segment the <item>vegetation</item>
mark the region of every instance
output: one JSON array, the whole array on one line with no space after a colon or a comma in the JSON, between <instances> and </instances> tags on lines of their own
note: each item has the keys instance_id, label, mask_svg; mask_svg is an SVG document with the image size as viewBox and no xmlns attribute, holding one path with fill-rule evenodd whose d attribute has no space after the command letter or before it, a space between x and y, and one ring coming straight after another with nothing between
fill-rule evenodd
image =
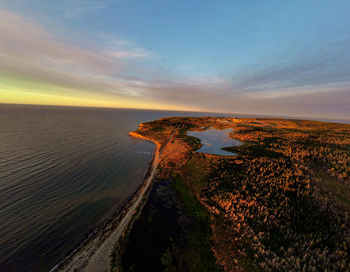
<instances>
[{"instance_id":1,"label":"vegetation","mask_svg":"<svg viewBox=\"0 0 350 272\"><path fill-rule=\"evenodd\" d=\"M188 267L188 271L204 271L213 272L222 270L217 265L211 249L212 245L212 232L210 226L211 222L208 210L203 207L196 197L195 192L198 191L194 188L200 186L198 183L202 182L206 176L206 171L202 171L205 169L199 160L193 159L186 164L186 166L181 173L176 175L173 182L175 190L179 193L184 206L186 215L193 219L193 222L190 229L186 235L186 246L181 253L181 256Z\"/></svg>"},{"instance_id":2,"label":"vegetation","mask_svg":"<svg viewBox=\"0 0 350 272\"><path fill-rule=\"evenodd\" d=\"M167 146L173 152L163 160L159 176L163 178L175 177L175 188L181 195L188 213L195 218L197 223L192 230L188 248L183 254L193 265L193 271L205 271L203 267L209 267L206 262L209 247L214 254L217 262L226 271L350 271L350 132L350 125L311 121L271 119L206 118L167 118L144 124L139 133L163 142L177 127L176 138ZM238 154L237 158L206 155L193 152L200 147L199 141L185 135L187 130L200 130L211 126L215 128L233 128L234 132L230 136L243 142L242 146L225 148ZM164 128L156 133L150 128L159 126ZM164 255L164 263L169 262L170 254ZM175 161L180 158L186 162L182 164ZM189 148L180 150L179 145ZM173 143L178 147L171 149ZM179 153L186 154L179 157Z\"/></svg>"}]
</instances>

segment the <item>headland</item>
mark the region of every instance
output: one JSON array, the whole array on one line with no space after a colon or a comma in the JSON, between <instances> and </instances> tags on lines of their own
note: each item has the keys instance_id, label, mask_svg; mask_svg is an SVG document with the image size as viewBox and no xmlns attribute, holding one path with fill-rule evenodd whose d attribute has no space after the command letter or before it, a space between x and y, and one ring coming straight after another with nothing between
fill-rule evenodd
<instances>
[{"instance_id":1,"label":"headland","mask_svg":"<svg viewBox=\"0 0 350 272\"><path fill-rule=\"evenodd\" d=\"M142 124L136 133L163 146L162 154L149 198L116 251L112 271L141 271L146 267L154 271L343 271L349 271L350 222L350 125L315 121L284 119L204 117L200 118L172 117ZM187 131L204 131L209 128L232 129L230 137L244 143L239 146L228 146L224 149L237 155L223 156L198 152L202 144L199 139L187 135Z\"/></svg>"}]
</instances>

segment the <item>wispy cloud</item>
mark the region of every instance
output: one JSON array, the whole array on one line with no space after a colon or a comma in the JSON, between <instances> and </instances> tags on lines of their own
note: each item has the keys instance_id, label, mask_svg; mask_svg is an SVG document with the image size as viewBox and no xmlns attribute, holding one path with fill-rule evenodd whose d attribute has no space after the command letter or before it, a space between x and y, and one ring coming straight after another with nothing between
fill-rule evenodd
<instances>
[{"instance_id":1,"label":"wispy cloud","mask_svg":"<svg viewBox=\"0 0 350 272\"><path fill-rule=\"evenodd\" d=\"M120 59L142 58L151 56L151 53L146 50L142 48L130 48L132 49L124 50L114 50L116 51L107 50L103 52L105 55L110 56L113 58Z\"/></svg>"},{"instance_id":2,"label":"wispy cloud","mask_svg":"<svg viewBox=\"0 0 350 272\"><path fill-rule=\"evenodd\" d=\"M96 50L85 49L66 42L61 41L46 29L27 18L2 10L0 10L0 34L2 38L0 40L0 73L18 75L40 81L86 91L90 90L94 91L99 90L114 93L127 93L125 89L125 79L132 85L134 81L121 76L121 68L131 59L149 57L150 53L143 48L137 46L133 43L121 40L113 49L100 48Z\"/></svg>"},{"instance_id":3,"label":"wispy cloud","mask_svg":"<svg viewBox=\"0 0 350 272\"><path fill-rule=\"evenodd\" d=\"M292 56L293 58L285 62L281 61L275 64L269 62L265 63L263 68L257 69L254 67L250 67L248 72L237 74L232 77L232 83L236 88L247 92L283 90L284 89L294 89L296 92L302 89L349 86L350 84L350 39L346 38L336 43L327 43L323 44L323 50L317 49L311 47L297 56Z\"/></svg>"},{"instance_id":4,"label":"wispy cloud","mask_svg":"<svg viewBox=\"0 0 350 272\"><path fill-rule=\"evenodd\" d=\"M280 65L268 64L262 69L251 68L245 73L239 72L232 76L194 76L186 77L177 75L172 69L152 62L156 54L131 41L107 36L107 43L94 44L93 48L72 42L66 37L62 39L49 29L28 18L0 9L0 80L5 77L22 78L31 85L28 91L33 91L32 82L38 82L57 87L88 96L92 94L109 99L127 98L140 103L146 101L167 105L209 111L276 114L321 116L328 115L346 117L350 118L350 65L350 53L347 40L320 55L309 56L306 54ZM97 1L89 1L88 6L99 5ZM84 1L76 1L78 7ZM45 92L50 93L50 87Z\"/></svg>"}]
</instances>

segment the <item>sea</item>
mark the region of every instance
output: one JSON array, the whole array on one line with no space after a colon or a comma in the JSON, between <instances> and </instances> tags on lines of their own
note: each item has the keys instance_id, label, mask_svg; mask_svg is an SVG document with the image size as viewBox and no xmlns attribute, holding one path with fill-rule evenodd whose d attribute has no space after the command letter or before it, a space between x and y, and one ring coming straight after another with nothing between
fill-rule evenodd
<instances>
[{"instance_id":1,"label":"sea","mask_svg":"<svg viewBox=\"0 0 350 272\"><path fill-rule=\"evenodd\" d=\"M211 113L141 110L129 109L113 109L0 104L0 271L13 272L49 271L69 254L97 228L110 218L135 191L142 182L151 160L154 147L152 143L130 137L127 133L136 129L140 123L170 116L201 116L216 115ZM230 115L216 114L222 116L247 117L240 115Z\"/></svg>"}]
</instances>

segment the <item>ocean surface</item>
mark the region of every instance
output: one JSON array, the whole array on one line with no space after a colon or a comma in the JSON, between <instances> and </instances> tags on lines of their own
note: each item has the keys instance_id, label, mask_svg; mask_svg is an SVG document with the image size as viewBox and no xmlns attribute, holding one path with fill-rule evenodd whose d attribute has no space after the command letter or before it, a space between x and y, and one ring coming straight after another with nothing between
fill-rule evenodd
<instances>
[{"instance_id":1,"label":"ocean surface","mask_svg":"<svg viewBox=\"0 0 350 272\"><path fill-rule=\"evenodd\" d=\"M152 156L153 144L129 137L128 133L137 128L139 123L169 116L203 116L216 115L211 113L191 113L187 112L84 108L13 105L0 104L0 271L13 272L48 271L64 258L85 239L95 229L106 221L138 187L143 180ZM248 117L241 115L227 115L225 116Z\"/></svg>"},{"instance_id":2,"label":"ocean surface","mask_svg":"<svg viewBox=\"0 0 350 272\"><path fill-rule=\"evenodd\" d=\"M154 144L129 137L128 133L137 128L139 123L169 116L202 115L179 112L61 107L10 105L0 104L0 253L0 271L37 271L48 271L65 257L97 227L103 224L137 188L143 180L152 156Z\"/></svg>"}]
</instances>

